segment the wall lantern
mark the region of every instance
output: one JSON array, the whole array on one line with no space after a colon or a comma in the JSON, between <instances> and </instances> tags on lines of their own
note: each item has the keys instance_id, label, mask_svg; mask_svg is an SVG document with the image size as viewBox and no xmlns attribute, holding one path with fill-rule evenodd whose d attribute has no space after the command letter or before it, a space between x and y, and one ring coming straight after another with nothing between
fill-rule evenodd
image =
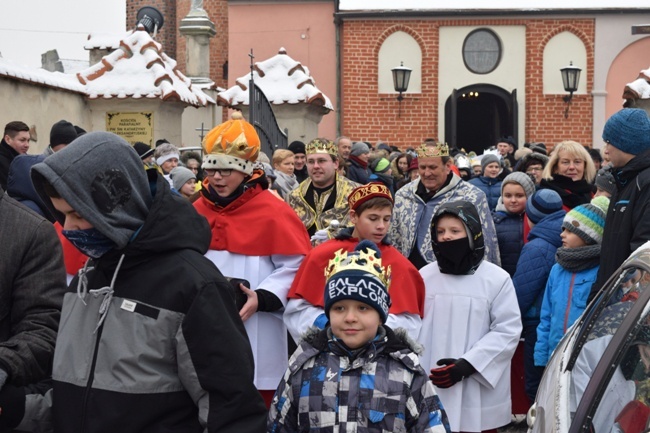
<instances>
[{"instance_id":1,"label":"wall lantern","mask_svg":"<svg viewBox=\"0 0 650 433\"><path fill-rule=\"evenodd\" d=\"M573 93L578 89L578 84L579 82L581 69L575 66L570 61L570 65L561 69L560 70L565 91L569 92L569 95L564 96L563 99L566 104L565 114L565 118L569 118L568 117L569 108L571 103Z\"/></svg>"},{"instance_id":2,"label":"wall lantern","mask_svg":"<svg viewBox=\"0 0 650 433\"><path fill-rule=\"evenodd\" d=\"M400 66L391 69L393 77L394 88L396 92L400 92L397 98L399 105L398 117L401 117L401 102L404 98L402 95L402 93L407 91L412 70L412 69L403 66L403 62L401 62Z\"/></svg>"}]
</instances>

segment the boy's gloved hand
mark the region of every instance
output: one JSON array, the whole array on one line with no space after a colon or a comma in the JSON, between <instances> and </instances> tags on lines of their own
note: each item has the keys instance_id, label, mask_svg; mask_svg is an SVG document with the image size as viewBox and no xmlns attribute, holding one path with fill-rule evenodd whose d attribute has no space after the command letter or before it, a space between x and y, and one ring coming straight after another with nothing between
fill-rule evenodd
<instances>
[{"instance_id":1,"label":"boy's gloved hand","mask_svg":"<svg viewBox=\"0 0 650 433\"><path fill-rule=\"evenodd\" d=\"M475 368L470 363L463 359L443 358L438 361L436 365L443 365L444 367L431 369L431 374L429 377L434 384L435 385L440 388L448 388L459 382L464 378L469 376L476 372Z\"/></svg>"}]
</instances>

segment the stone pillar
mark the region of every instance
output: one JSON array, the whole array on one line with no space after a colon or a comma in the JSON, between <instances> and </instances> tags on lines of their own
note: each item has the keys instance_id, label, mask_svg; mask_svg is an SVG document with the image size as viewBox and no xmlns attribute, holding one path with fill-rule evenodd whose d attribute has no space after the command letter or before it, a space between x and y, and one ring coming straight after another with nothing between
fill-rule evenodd
<instances>
[{"instance_id":1,"label":"stone pillar","mask_svg":"<svg viewBox=\"0 0 650 433\"><path fill-rule=\"evenodd\" d=\"M206 11L202 7L202 1L192 1L192 8L186 17L182 19L179 28L180 33L185 36L187 48L186 51L186 75L191 78L193 83L210 83L210 60L209 39L216 35L215 25L209 18Z\"/></svg>"}]
</instances>

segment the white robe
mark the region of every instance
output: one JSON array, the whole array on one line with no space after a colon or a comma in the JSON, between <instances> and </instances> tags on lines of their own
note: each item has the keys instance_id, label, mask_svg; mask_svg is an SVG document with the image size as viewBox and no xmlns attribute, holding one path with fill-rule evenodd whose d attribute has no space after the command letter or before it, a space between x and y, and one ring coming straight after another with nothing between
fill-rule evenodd
<instances>
[{"instance_id":1,"label":"white robe","mask_svg":"<svg viewBox=\"0 0 650 433\"><path fill-rule=\"evenodd\" d=\"M247 256L223 251L210 250L204 255L215 264L224 276L235 278L242 278L248 280L253 290L264 289L276 295L286 308L288 291L304 256L298 255ZM244 323L251 345L255 361L255 373L254 382L256 387L261 390L275 390L288 366L287 330L283 323L282 316L282 310L273 313L261 312L255 313Z\"/></svg>"},{"instance_id":2,"label":"white robe","mask_svg":"<svg viewBox=\"0 0 650 433\"><path fill-rule=\"evenodd\" d=\"M508 274L501 268L484 260L473 275L458 275L442 274L435 262L420 269L426 288L424 316L421 331L418 341L426 347L420 361L426 370L440 367L435 364L440 358L462 358L469 362L478 372L447 389L435 388L447 413L452 431L477 432L500 427L511 422L510 363L518 343L522 329L520 313L514 287Z\"/></svg>"}]
</instances>

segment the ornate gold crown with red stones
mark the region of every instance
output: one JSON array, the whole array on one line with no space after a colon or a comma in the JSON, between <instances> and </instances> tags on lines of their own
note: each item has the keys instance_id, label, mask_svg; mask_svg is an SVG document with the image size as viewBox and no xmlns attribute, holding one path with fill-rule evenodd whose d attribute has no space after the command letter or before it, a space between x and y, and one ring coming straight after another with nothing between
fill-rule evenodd
<instances>
[{"instance_id":1,"label":"ornate gold crown with red stones","mask_svg":"<svg viewBox=\"0 0 650 433\"><path fill-rule=\"evenodd\" d=\"M449 156L449 147L446 143L437 142L435 145L424 143L417 148L417 152L418 158L433 157L445 157Z\"/></svg>"},{"instance_id":2,"label":"ornate gold crown with red stones","mask_svg":"<svg viewBox=\"0 0 650 433\"><path fill-rule=\"evenodd\" d=\"M328 265L325 269L325 276L327 281L337 273L350 270L356 270L368 273L374 276L382 282L388 293L391 280L391 266L389 265L386 267L382 266L382 259L378 257L376 252L371 248L364 249L366 250L350 252L341 249L336 252L334 257L330 260Z\"/></svg>"},{"instance_id":3,"label":"ornate gold crown with red stones","mask_svg":"<svg viewBox=\"0 0 650 433\"><path fill-rule=\"evenodd\" d=\"M334 142L330 140L323 138L315 138L308 143L305 147L305 151L306 155L322 153L323 154L329 154L338 157L338 149Z\"/></svg>"},{"instance_id":4,"label":"ornate gold crown with red stones","mask_svg":"<svg viewBox=\"0 0 650 433\"><path fill-rule=\"evenodd\" d=\"M352 191L348 197L348 202L350 209L354 210L360 205L370 199L379 197L388 199L392 203L394 203L393 198L388 188L384 184L375 182L360 186Z\"/></svg>"}]
</instances>

